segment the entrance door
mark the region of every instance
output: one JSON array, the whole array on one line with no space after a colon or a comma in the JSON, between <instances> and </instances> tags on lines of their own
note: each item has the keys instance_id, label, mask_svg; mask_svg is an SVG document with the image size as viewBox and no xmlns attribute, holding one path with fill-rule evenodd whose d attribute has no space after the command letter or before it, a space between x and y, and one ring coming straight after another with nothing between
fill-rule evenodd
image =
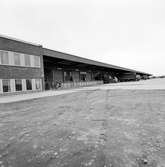
<instances>
[{"instance_id":1,"label":"entrance door","mask_svg":"<svg viewBox=\"0 0 165 167\"><path fill-rule=\"evenodd\" d=\"M45 69L44 73L45 75L45 90L49 90L52 89L53 73L54 72L50 69Z\"/></svg>"},{"instance_id":2,"label":"entrance door","mask_svg":"<svg viewBox=\"0 0 165 167\"><path fill-rule=\"evenodd\" d=\"M53 88L56 88L57 83L62 83L63 81L63 71L61 70L53 70L53 86L52 84Z\"/></svg>"}]
</instances>

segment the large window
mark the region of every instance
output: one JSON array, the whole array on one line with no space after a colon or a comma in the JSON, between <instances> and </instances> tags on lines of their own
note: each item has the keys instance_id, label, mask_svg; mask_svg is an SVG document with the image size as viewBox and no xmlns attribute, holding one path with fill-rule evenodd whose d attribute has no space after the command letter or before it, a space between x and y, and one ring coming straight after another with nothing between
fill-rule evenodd
<instances>
[{"instance_id":1,"label":"large window","mask_svg":"<svg viewBox=\"0 0 165 167\"><path fill-rule=\"evenodd\" d=\"M3 64L9 64L9 56L7 51L0 51L0 63Z\"/></svg>"},{"instance_id":2,"label":"large window","mask_svg":"<svg viewBox=\"0 0 165 167\"><path fill-rule=\"evenodd\" d=\"M8 79L3 79L2 82L3 88L3 92L10 92L11 90L10 84L10 80Z\"/></svg>"},{"instance_id":3,"label":"large window","mask_svg":"<svg viewBox=\"0 0 165 167\"><path fill-rule=\"evenodd\" d=\"M22 80L20 79L16 79L15 82L15 90L18 91L22 91Z\"/></svg>"},{"instance_id":4,"label":"large window","mask_svg":"<svg viewBox=\"0 0 165 167\"><path fill-rule=\"evenodd\" d=\"M87 75L87 73L85 72L80 72L80 80L82 81L86 81Z\"/></svg>"},{"instance_id":5,"label":"large window","mask_svg":"<svg viewBox=\"0 0 165 167\"><path fill-rule=\"evenodd\" d=\"M68 71L65 71L64 74L64 81L66 82L73 81L72 72Z\"/></svg>"},{"instance_id":6,"label":"large window","mask_svg":"<svg viewBox=\"0 0 165 167\"><path fill-rule=\"evenodd\" d=\"M35 79L0 79L0 93L11 92L15 92L13 91L19 92L24 91L28 90L26 91L35 90L41 90L42 88L42 84L41 79L37 78L33 78Z\"/></svg>"},{"instance_id":7,"label":"large window","mask_svg":"<svg viewBox=\"0 0 165 167\"><path fill-rule=\"evenodd\" d=\"M41 88L41 84L40 79L35 79L35 86L36 90L40 90Z\"/></svg>"},{"instance_id":8,"label":"large window","mask_svg":"<svg viewBox=\"0 0 165 167\"><path fill-rule=\"evenodd\" d=\"M18 53L14 53L14 64L20 66L21 65L20 54Z\"/></svg>"},{"instance_id":9,"label":"large window","mask_svg":"<svg viewBox=\"0 0 165 167\"><path fill-rule=\"evenodd\" d=\"M32 90L32 80L31 79L27 79L26 82L26 89L28 90Z\"/></svg>"},{"instance_id":10,"label":"large window","mask_svg":"<svg viewBox=\"0 0 165 167\"><path fill-rule=\"evenodd\" d=\"M24 56L25 60L25 66L31 66L30 55L25 54Z\"/></svg>"},{"instance_id":11,"label":"large window","mask_svg":"<svg viewBox=\"0 0 165 167\"><path fill-rule=\"evenodd\" d=\"M17 66L32 67L36 67L40 68L41 64L41 60L40 56L38 56L27 54L20 53L9 51L0 50L0 64L5 65Z\"/></svg>"},{"instance_id":12,"label":"large window","mask_svg":"<svg viewBox=\"0 0 165 167\"><path fill-rule=\"evenodd\" d=\"M34 66L36 67L40 67L40 57L38 56L34 56Z\"/></svg>"}]
</instances>

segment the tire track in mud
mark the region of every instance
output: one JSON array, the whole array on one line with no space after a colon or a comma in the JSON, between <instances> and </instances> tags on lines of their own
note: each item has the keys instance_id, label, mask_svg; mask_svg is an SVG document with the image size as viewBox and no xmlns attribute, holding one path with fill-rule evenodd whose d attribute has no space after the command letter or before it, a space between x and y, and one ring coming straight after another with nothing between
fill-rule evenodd
<instances>
[{"instance_id":1,"label":"tire track in mud","mask_svg":"<svg viewBox=\"0 0 165 167\"><path fill-rule=\"evenodd\" d=\"M88 158L86 157L83 161L82 159L82 163L76 164L79 166L86 167L84 166L97 167L110 167L108 161L104 152L104 149L107 138L106 133L106 129L107 123L103 113L100 113L101 110L103 110L103 106L104 101L100 100L100 96L96 96L101 93L101 95L105 93L104 92L99 90L94 90L92 91L87 91L85 95L85 100L83 100L85 106L83 109L83 117L84 121L86 121L84 129L79 131L78 135L76 139L82 144L83 144L85 148L92 148L92 151L87 152L83 153L77 157L78 160L80 158L86 155L83 154L88 154ZM74 155L71 159L75 158L75 156ZM78 156L78 153L74 154ZM102 106L98 108L98 106ZM75 159L75 163L76 161L76 159ZM68 163L66 166L68 165L69 167ZM73 164L71 165L74 166Z\"/></svg>"},{"instance_id":2,"label":"tire track in mud","mask_svg":"<svg viewBox=\"0 0 165 167\"><path fill-rule=\"evenodd\" d=\"M104 165L98 167L112 167L109 161L109 160L106 155L105 151L104 151L106 147L106 143L108 139L107 136L108 121L106 116L108 103L107 103L109 100L109 90L103 91L98 90L101 92L102 96L105 96L105 100L102 101L98 104L96 104L96 101L101 99L95 99L94 103L97 105L93 106L93 111L95 116L91 115L95 118L91 118L91 120L90 121L95 123L97 128L94 130L98 133L94 132L98 135L94 137L96 138L95 144L96 142L96 146L100 153L101 153L103 164ZM92 105L92 104L93 103L89 104ZM99 105L100 107L97 106ZM97 109L99 108L100 110ZM101 111L101 115L100 113Z\"/></svg>"},{"instance_id":3,"label":"tire track in mud","mask_svg":"<svg viewBox=\"0 0 165 167\"><path fill-rule=\"evenodd\" d=\"M98 112L102 112L101 117L102 118L96 119L95 119L90 120L98 123L98 126L100 126L99 130L100 132L99 131L98 143L104 146L107 140L107 136L106 133L108 125L108 122L106 116L106 110L104 108L104 104L106 109L107 105L107 103L109 96L109 90L104 91L98 90L96 90L102 92L104 94L105 92L105 102L103 101L99 104L103 107L101 107L102 110ZM94 106L92 107L94 112L97 111L98 106L96 104L95 108ZM92 105L91 103L90 105ZM97 115L96 116L97 118Z\"/></svg>"},{"instance_id":4,"label":"tire track in mud","mask_svg":"<svg viewBox=\"0 0 165 167\"><path fill-rule=\"evenodd\" d=\"M65 152L59 161L54 162L54 161L49 164L49 167L54 167L53 163L57 164L57 166L70 167L79 167L77 166L83 167L87 166L96 167L109 167L106 165L107 161L106 163L107 160L103 151L102 152L104 143L103 142L105 139L104 133L102 127L102 122L100 122L100 120L91 120L93 115L95 115L97 105L96 107L95 105L97 101L98 97L94 96L96 91L89 91L84 94L82 102L77 109L83 107L83 111L74 114L77 114L76 118L78 119L79 118L80 120L75 122L75 124L72 124L70 128L74 129L74 128L78 129L75 133L74 132L76 141L74 139L69 142L71 142L69 146L70 148L71 144L73 148L73 144L72 142L74 141L74 147L77 149L75 150L72 149L74 148L67 149L71 151ZM81 124L85 126L82 128ZM93 100L89 100L93 98L95 99ZM95 123L92 122L94 121Z\"/></svg>"}]
</instances>

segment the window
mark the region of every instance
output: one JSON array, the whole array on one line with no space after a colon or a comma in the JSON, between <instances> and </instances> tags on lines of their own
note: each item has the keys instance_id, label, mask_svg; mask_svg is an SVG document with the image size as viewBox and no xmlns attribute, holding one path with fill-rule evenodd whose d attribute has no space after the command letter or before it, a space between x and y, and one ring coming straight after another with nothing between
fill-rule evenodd
<instances>
[{"instance_id":1,"label":"window","mask_svg":"<svg viewBox=\"0 0 165 167\"><path fill-rule=\"evenodd\" d=\"M2 80L0 78L0 93L4 92L3 91L2 86Z\"/></svg>"},{"instance_id":2,"label":"window","mask_svg":"<svg viewBox=\"0 0 165 167\"><path fill-rule=\"evenodd\" d=\"M72 72L68 71L64 72L64 80L65 82L72 81L73 81Z\"/></svg>"},{"instance_id":3,"label":"window","mask_svg":"<svg viewBox=\"0 0 165 167\"><path fill-rule=\"evenodd\" d=\"M9 64L9 57L8 52L4 51L0 51L0 60L1 64Z\"/></svg>"},{"instance_id":4,"label":"window","mask_svg":"<svg viewBox=\"0 0 165 167\"><path fill-rule=\"evenodd\" d=\"M24 56L25 60L25 66L31 66L30 55L25 54Z\"/></svg>"},{"instance_id":5,"label":"window","mask_svg":"<svg viewBox=\"0 0 165 167\"><path fill-rule=\"evenodd\" d=\"M32 90L32 80L31 79L27 79L26 82L26 89L28 90Z\"/></svg>"},{"instance_id":6,"label":"window","mask_svg":"<svg viewBox=\"0 0 165 167\"><path fill-rule=\"evenodd\" d=\"M80 72L80 80L82 81L86 81L87 77L87 73L85 72Z\"/></svg>"},{"instance_id":7,"label":"window","mask_svg":"<svg viewBox=\"0 0 165 167\"><path fill-rule=\"evenodd\" d=\"M4 92L10 92L11 90L10 84L10 80L8 79L4 79L3 81L2 79L3 91Z\"/></svg>"},{"instance_id":8,"label":"window","mask_svg":"<svg viewBox=\"0 0 165 167\"><path fill-rule=\"evenodd\" d=\"M17 65L21 65L20 54L18 53L14 53L14 64Z\"/></svg>"},{"instance_id":9,"label":"window","mask_svg":"<svg viewBox=\"0 0 165 167\"><path fill-rule=\"evenodd\" d=\"M20 79L16 79L15 82L15 87L16 91L22 91L22 80Z\"/></svg>"},{"instance_id":10,"label":"window","mask_svg":"<svg viewBox=\"0 0 165 167\"><path fill-rule=\"evenodd\" d=\"M40 79L36 79L35 82L35 86L36 90L40 90L41 88L41 86Z\"/></svg>"},{"instance_id":11,"label":"window","mask_svg":"<svg viewBox=\"0 0 165 167\"><path fill-rule=\"evenodd\" d=\"M34 66L36 67L40 67L40 57L38 56L34 56Z\"/></svg>"}]
</instances>

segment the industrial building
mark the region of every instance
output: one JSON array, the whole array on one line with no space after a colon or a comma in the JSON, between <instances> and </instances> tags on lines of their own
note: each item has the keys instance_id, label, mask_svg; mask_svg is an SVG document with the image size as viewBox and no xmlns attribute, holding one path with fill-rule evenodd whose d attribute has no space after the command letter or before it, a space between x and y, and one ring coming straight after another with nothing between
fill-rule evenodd
<instances>
[{"instance_id":1,"label":"industrial building","mask_svg":"<svg viewBox=\"0 0 165 167\"><path fill-rule=\"evenodd\" d=\"M4 94L13 93L37 91L48 90L60 88L60 89L83 86L100 84L112 82L131 80L136 80L137 76L141 78L149 78L150 74L121 67L99 62L76 56L52 50L45 48L41 45L36 44L12 38L4 36L0 36L0 94ZM133 77L127 77L129 76L135 76Z\"/></svg>"}]
</instances>

